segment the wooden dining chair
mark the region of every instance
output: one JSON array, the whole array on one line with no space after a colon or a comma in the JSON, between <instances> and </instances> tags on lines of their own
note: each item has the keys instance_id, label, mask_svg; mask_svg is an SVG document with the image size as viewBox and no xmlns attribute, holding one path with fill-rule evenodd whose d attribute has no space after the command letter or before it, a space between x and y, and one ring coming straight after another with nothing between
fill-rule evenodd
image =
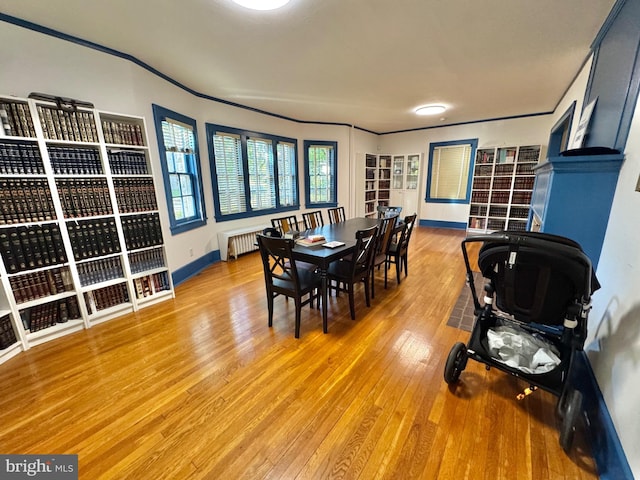
<instances>
[{"instance_id":1,"label":"wooden dining chair","mask_svg":"<svg viewBox=\"0 0 640 480\"><path fill-rule=\"evenodd\" d=\"M270 219L272 226L280 232L282 236L293 230L298 232L299 228L298 229L299 224L297 218L294 214L289 216L282 217Z\"/></svg>"},{"instance_id":2,"label":"wooden dining chair","mask_svg":"<svg viewBox=\"0 0 640 480\"><path fill-rule=\"evenodd\" d=\"M333 224L341 222L345 222L346 218L344 207L337 207L335 208L331 208L327 210L327 212L329 216L330 223Z\"/></svg>"},{"instance_id":3,"label":"wooden dining chair","mask_svg":"<svg viewBox=\"0 0 640 480\"><path fill-rule=\"evenodd\" d=\"M266 236L258 234L257 239L263 265L268 307L268 326L273 327L274 298L281 295L294 299L295 303L295 339L300 337L301 308L309 303L313 309L313 300L317 298L317 307L320 308L320 290L322 285L320 275L314 271L299 269L291 254L295 244L293 239Z\"/></svg>"},{"instance_id":4,"label":"wooden dining chair","mask_svg":"<svg viewBox=\"0 0 640 480\"><path fill-rule=\"evenodd\" d=\"M355 297L354 293L355 285L361 282L364 283L366 307L370 307L369 281L371 273L371 261L375 246L377 235L378 226L374 226L366 229L356 231L356 245L350 257L350 260L342 259L331 263L327 273L329 281L334 289L338 292L342 291L348 293L351 319L355 321Z\"/></svg>"},{"instance_id":5,"label":"wooden dining chair","mask_svg":"<svg viewBox=\"0 0 640 480\"><path fill-rule=\"evenodd\" d=\"M397 283L400 284L401 280L401 273L403 269L406 277L408 274L408 247L412 232L417 218L417 213L406 217L405 216L400 235L397 241L391 241L387 254L387 264L384 269L390 268L390 264L395 264Z\"/></svg>"},{"instance_id":6,"label":"wooden dining chair","mask_svg":"<svg viewBox=\"0 0 640 480\"><path fill-rule=\"evenodd\" d=\"M384 276L385 280L384 285L385 290L387 286L387 255L392 239L394 230L398 215L393 215L395 216L386 217L379 220L379 227L376 245L371 267L372 271L371 280L371 295L373 299L375 296L375 274L374 270L384 265Z\"/></svg>"},{"instance_id":7,"label":"wooden dining chair","mask_svg":"<svg viewBox=\"0 0 640 480\"><path fill-rule=\"evenodd\" d=\"M316 211L303 213L302 215L305 229L307 230L319 227L324 225L324 221L321 210Z\"/></svg>"}]
</instances>

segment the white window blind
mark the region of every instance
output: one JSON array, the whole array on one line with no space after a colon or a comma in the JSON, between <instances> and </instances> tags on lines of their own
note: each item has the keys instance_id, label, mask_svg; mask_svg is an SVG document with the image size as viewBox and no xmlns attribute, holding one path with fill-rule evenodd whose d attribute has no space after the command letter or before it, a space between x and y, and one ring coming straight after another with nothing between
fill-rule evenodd
<instances>
[{"instance_id":1,"label":"white window blind","mask_svg":"<svg viewBox=\"0 0 640 480\"><path fill-rule=\"evenodd\" d=\"M241 141L239 136L231 134L218 132L214 136L214 150L218 192L218 200L221 214L226 215L246 212L247 210L241 149Z\"/></svg>"},{"instance_id":2,"label":"white window blind","mask_svg":"<svg viewBox=\"0 0 640 480\"><path fill-rule=\"evenodd\" d=\"M433 152L430 191L430 197L440 199L450 199L454 200L465 199L468 185L468 176L470 165L472 147L468 144L458 145L436 147Z\"/></svg>"},{"instance_id":3,"label":"white window blind","mask_svg":"<svg viewBox=\"0 0 640 480\"><path fill-rule=\"evenodd\" d=\"M296 159L295 144L283 142L278 142L277 148L278 181L280 206L288 206L297 205L296 174Z\"/></svg>"}]
</instances>

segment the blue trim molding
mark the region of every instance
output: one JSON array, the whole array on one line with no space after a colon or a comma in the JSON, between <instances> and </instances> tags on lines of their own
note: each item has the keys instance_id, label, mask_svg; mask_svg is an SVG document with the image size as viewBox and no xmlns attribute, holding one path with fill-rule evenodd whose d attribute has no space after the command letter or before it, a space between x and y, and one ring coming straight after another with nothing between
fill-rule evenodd
<instances>
[{"instance_id":1,"label":"blue trim molding","mask_svg":"<svg viewBox=\"0 0 640 480\"><path fill-rule=\"evenodd\" d=\"M196 120L152 103L153 114L161 165L166 199L172 235L176 235L206 225L207 221L204 198L198 139L197 125ZM193 130L194 140L194 150L188 171L193 181L196 216L180 220L176 219L173 204L172 190L168 168L167 156L162 126L162 122L167 119L173 119L190 126Z\"/></svg>"},{"instance_id":2,"label":"blue trim molding","mask_svg":"<svg viewBox=\"0 0 640 480\"><path fill-rule=\"evenodd\" d=\"M443 142L434 142L429 144L428 171L425 198L425 203L443 203L464 204L468 204L470 201L474 166L477 147L478 143L478 138L473 139L468 139ZM431 176L433 171L433 155L435 148L455 145L470 145L471 147L468 171L467 174L467 187L464 199L455 199L433 198L430 197Z\"/></svg>"},{"instance_id":3,"label":"blue trim molding","mask_svg":"<svg viewBox=\"0 0 640 480\"><path fill-rule=\"evenodd\" d=\"M572 369L573 381L574 385L583 395L583 408L588 420L592 453L596 462L600 480L633 480L634 478L612 420L588 358L584 351L580 351L576 355Z\"/></svg>"},{"instance_id":4,"label":"blue trim molding","mask_svg":"<svg viewBox=\"0 0 640 480\"><path fill-rule=\"evenodd\" d=\"M153 67L133 56L90 41L6 14L0 13L0 20L14 25L89 48L129 61L177 87L197 97L226 105L301 124L318 125L341 126L352 128L378 136L383 135L440 128L452 126L465 125L539 116L550 115L553 111L542 112L486 119L482 119L466 122L461 122L409 129L385 132L377 132L348 123L305 120L289 117L248 106L202 93L192 89L163 73Z\"/></svg>"},{"instance_id":5,"label":"blue trim molding","mask_svg":"<svg viewBox=\"0 0 640 480\"><path fill-rule=\"evenodd\" d=\"M455 222L447 221L429 220L425 220L421 219L419 222L419 226L429 227L436 228L453 229L460 230L466 230L467 226L467 222Z\"/></svg>"},{"instance_id":6,"label":"blue trim molding","mask_svg":"<svg viewBox=\"0 0 640 480\"><path fill-rule=\"evenodd\" d=\"M220 250L216 250L208 253L206 255L172 272L172 280L175 287L188 279L196 275L206 268L214 263L221 261Z\"/></svg>"}]
</instances>

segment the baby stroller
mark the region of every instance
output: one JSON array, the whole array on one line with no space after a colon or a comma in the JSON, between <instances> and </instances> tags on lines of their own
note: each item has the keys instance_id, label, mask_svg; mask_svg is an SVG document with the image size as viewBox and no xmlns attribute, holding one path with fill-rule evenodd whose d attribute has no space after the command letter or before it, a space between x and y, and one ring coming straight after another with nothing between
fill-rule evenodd
<instances>
[{"instance_id":1,"label":"baby stroller","mask_svg":"<svg viewBox=\"0 0 640 480\"><path fill-rule=\"evenodd\" d=\"M567 453L572 445L576 425L582 409L582 393L570 385L569 379L576 354L583 348L587 332L587 321L591 294L600 287L588 258L577 243L566 238L548 234L529 232L502 231L491 234L467 237L462 243L462 250L475 309L475 321L468 345L458 341L449 352L444 371L444 379L449 386L456 384L469 359L484 363L487 369L494 367L525 380L530 386L525 393L541 388L559 397L556 410L561 421L559 443ZM484 305L480 304L466 247L473 242L483 242L478 254L478 266L481 274L486 279Z\"/></svg>"}]
</instances>

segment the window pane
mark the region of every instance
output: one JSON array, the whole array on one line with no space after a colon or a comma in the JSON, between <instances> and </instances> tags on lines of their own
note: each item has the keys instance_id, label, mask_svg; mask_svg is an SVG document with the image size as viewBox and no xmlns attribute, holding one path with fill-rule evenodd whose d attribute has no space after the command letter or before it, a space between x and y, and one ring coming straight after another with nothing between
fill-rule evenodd
<instances>
[{"instance_id":1,"label":"window pane","mask_svg":"<svg viewBox=\"0 0 640 480\"><path fill-rule=\"evenodd\" d=\"M169 173L173 173L176 171L175 169L174 152L168 151L166 152L167 166L167 170Z\"/></svg>"},{"instance_id":2,"label":"window pane","mask_svg":"<svg viewBox=\"0 0 640 480\"><path fill-rule=\"evenodd\" d=\"M335 169L334 162L333 147L327 145L315 146L311 145L308 149L309 175L309 199L311 203L326 203L335 202L335 195L334 188L335 180L333 174Z\"/></svg>"},{"instance_id":3,"label":"window pane","mask_svg":"<svg viewBox=\"0 0 640 480\"><path fill-rule=\"evenodd\" d=\"M179 175L175 174L170 175L171 196L175 198L175 197L179 197L181 196L181 192Z\"/></svg>"},{"instance_id":4,"label":"window pane","mask_svg":"<svg viewBox=\"0 0 640 480\"><path fill-rule=\"evenodd\" d=\"M187 173L188 171L184 153L180 152L175 152L174 154L175 172L180 173Z\"/></svg>"},{"instance_id":5,"label":"window pane","mask_svg":"<svg viewBox=\"0 0 640 480\"><path fill-rule=\"evenodd\" d=\"M193 195L193 191L191 181L191 177L188 175L180 175L180 180L181 192L182 196Z\"/></svg>"},{"instance_id":6,"label":"window pane","mask_svg":"<svg viewBox=\"0 0 640 480\"><path fill-rule=\"evenodd\" d=\"M184 214L186 218L193 217L195 214L195 206L194 197L192 196L185 196L187 197L183 197L183 202Z\"/></svg>"},{"instance_id":7,"label":"window pane","mask_svg":"<svg viewBox=\"0 0 640 480\"><path fill-rule=\"evenodd\" d=\"M249 173L249 178L251 205L252 209L257 210L270 209L275 207L275 179L273 149L272 142L267 140L261 139L249 138L247 141L247 149Z\"/></svg>"},{"instance_id":8,"label":"window pane","mask_svg":"<svg viewBox=\"0 0 640 480\"><path fill-rule=\"evenodd\" d=\"M176 220L184 219L185 217L182 205L182 199L181 197L179 198L174 198L173 201L173 207L174 215Z\"/></svg>"}]
</instances>

